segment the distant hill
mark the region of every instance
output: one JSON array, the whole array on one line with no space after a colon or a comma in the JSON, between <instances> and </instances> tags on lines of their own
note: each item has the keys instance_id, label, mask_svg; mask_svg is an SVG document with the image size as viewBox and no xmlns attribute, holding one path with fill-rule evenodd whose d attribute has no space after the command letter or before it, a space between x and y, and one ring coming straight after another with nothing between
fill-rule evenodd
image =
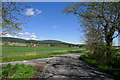
<instances>
[{"instance_id":1,"label":"distant hill","mask_svg":"<svg viewBox=\"0 0 120 80\"><path fill-rule=\"evenodd\" d=\"M34 40L27 40L18 38L6 37L0 37L0 40L7 42L13 42L26 43L26 42L29 43L62 43L67 44L69 43L61 42L63 41L53 40L40 40L42 41Z\"/></svg>"},{"instance_id":2,"label":"distant hill","mask_svg":"<svg viewBox=\"0 0 120 80\"><path fill-rule=\"evenodd\" d=\"M66 43L61 41L55 40L42 40L44 41L40 41L40 43Z\"/></svg>"}]
</instances>

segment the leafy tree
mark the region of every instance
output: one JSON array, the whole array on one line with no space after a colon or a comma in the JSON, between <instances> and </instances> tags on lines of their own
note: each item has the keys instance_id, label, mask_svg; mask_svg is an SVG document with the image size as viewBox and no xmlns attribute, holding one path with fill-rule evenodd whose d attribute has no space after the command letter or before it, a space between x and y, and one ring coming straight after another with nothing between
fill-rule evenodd
<instances>
[{"instance_id":1,"label":"leafy tree","mask_svg":"<svg viewBox=\"0 0 120 80\"><path fill-rule=\"evenodd\" d=\"M89 49L93 52L96 53L96 50L99 50L101 45L102 47L105 43L104 42L103 35L101 31L102 30L97 30L93 28L89 28L89 33L88 31L85 35L86 39L87 47Z\"/></svg>"},{"instance_id":2,"label":"leafy tree","mask_svg":"<svg viewBox=\"0 0 120 80\"><path fill-rule=\"evenodd\" d=\"M81 26L84 27L84 28L86 39L87 46L96 54L90 54L89 56L92 58L102 62L103 63L105 63L109 65L113 63L110 62L114 61L113 54L117 52L111 47L112 45L113 39L117 37L120 33L120 9L119 11L120 6L120 2L93 2L91 3L73 3L69 5L65 8L64 12L70 14L68 13L76 14L78 18L82 24ZM104 45L105 43L105 47Z\"/></svg>"},{"instance_id":3,"label":"leafy tree","mask_svg":"<svg viewBox=\"0 0 120 80\"><path fill-rule=\"evenodd\" d=\"M22 2L2 2L2 28L1 26L2 30L1 35L4 35L10 33L8 34L15 33L17 31L25 29L24 28L20 26L25 23L25 18L27 18L23 13L23 11L27 8L29 8L29 6L26 6L28 5Z\"/></svg>"},{"instance_id":4,"label":"leafy tree","mask_svg":"<svg viewBox=\"0 0 120 80\"><path fill-rule=\"evenodd\" d=\"M63 12L66 13L70 14L68 13L76 14L78 18L82 23L81 27L82 25L85 29L85 31L89 31L90 28L88 28L94 26L94 28L93 29L102 31L103 36L107 46L111 46L112 44L113 39L117 37L118 37L118 36L120 32L120 2L90 2L88 3L73 3L67 6ZM116 35L114 34L117 33Z\"/></svg>"}]
</instances>

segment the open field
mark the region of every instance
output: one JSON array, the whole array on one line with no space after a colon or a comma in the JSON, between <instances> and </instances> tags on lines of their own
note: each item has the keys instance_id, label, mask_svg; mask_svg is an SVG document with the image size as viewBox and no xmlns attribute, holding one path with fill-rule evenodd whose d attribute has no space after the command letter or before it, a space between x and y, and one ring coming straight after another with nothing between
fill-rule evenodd
<instances>
[{"instance_id":1,"label":"open field","mask_svg":"<svg viewBox=\"0 0 120 80\"><path fill-rule=\"evenodd\" d=\"M15 61L28 60L32 59L45 58L51 57L55 55L66 54L80 52L86 51L85 48L72 48L58 47L36 47L35 49L35 53L34 51L34 47L2 47L2 61L0 61L1 62L8 62Z\"/></svg>"},{"instance_id":2,"label":"open field","mask_svg":"<svg viewBox=\"0 0 120 80\"><path fill-rule=\"evenodd\" d=\"M20 56L24 56L35 55L44 54L48 54L55 51L68 50L74 50L83 49L81 48L72 48L58 47L36 47L35 49L35 53L34 51L34 47L2 47L2 57L7 57Z\"/></svg>"},{"instance_id":3,"label":"open field","mask_svg":"<svg viewBox=\"0 0 120 80\"><path fill-rule=\"evenodd\" d=\"M36 55L24 56L19 56L7 57L3 57L1 61L0 59L0 62L7 62L18 61L29 60L34 59L47 58L52 57L58 55L68 54L72 53L72 54L76 53L85 52L87 50L70 50L72 51L60 52L54 52L47 54Z\"/></svg>"}]
</instances>

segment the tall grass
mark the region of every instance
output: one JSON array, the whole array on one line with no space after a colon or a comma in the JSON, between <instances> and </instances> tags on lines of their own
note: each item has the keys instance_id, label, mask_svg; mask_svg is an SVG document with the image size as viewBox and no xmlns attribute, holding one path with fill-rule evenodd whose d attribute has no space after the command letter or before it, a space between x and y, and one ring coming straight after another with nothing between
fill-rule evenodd
<instances>
[{"instance_id":1,"label":"tall grass","mask_svg":"<svg viewBox=\"0 0 120 80\"><path fill-rule=\"evenodd\" d=\"M24 80L22 79L27 80L28 78L32 78L32 76L36 73L37 69L34 67L27 65L20 64L16 64L15 66L8 64L10 65L6 65L8 66L2 68L2 79L7 79L5 80L11 79L12 80L12 78L15 79L19 79Z\"/></svg>"}]
</instances>

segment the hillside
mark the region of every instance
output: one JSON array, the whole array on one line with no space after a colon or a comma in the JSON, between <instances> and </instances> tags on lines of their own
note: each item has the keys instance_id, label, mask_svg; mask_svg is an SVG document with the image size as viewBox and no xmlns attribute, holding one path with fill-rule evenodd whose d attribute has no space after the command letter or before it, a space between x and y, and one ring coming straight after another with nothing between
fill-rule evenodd
<instances>
[{"instance_id":1,"label":"hillside","mask_svg":"<svg viewBox=\"0 0 120 80\"><path fill-rule=\"evenodd\" d=\"M69 43L61 42L63 41L53 40L40 40L42 41L34 40L27 40L18 38L6 37L0 37L0 41L1 40L5 42L13 42L26 43L63 43L67 44Z\"/></svg>"},{"instance_id":2,"label":"hillside","mask_svg":"<svg viewBox=\"0 0 120 80\"><path fill-rule=\"evenodd\" d=\"M27 40L18 38L6 37L0 37L0 41L2 41L2 43L0 43L0 46L13 46L20 47L18 46L27 47L32 47L34 42L35 44L36 42L37 46L41 47L39 46L44 47L81 47L85 45L83 44L73 44L60 41L56 40L40 40L42 41L34 40Z\"/></svg>"}]
</instances>

